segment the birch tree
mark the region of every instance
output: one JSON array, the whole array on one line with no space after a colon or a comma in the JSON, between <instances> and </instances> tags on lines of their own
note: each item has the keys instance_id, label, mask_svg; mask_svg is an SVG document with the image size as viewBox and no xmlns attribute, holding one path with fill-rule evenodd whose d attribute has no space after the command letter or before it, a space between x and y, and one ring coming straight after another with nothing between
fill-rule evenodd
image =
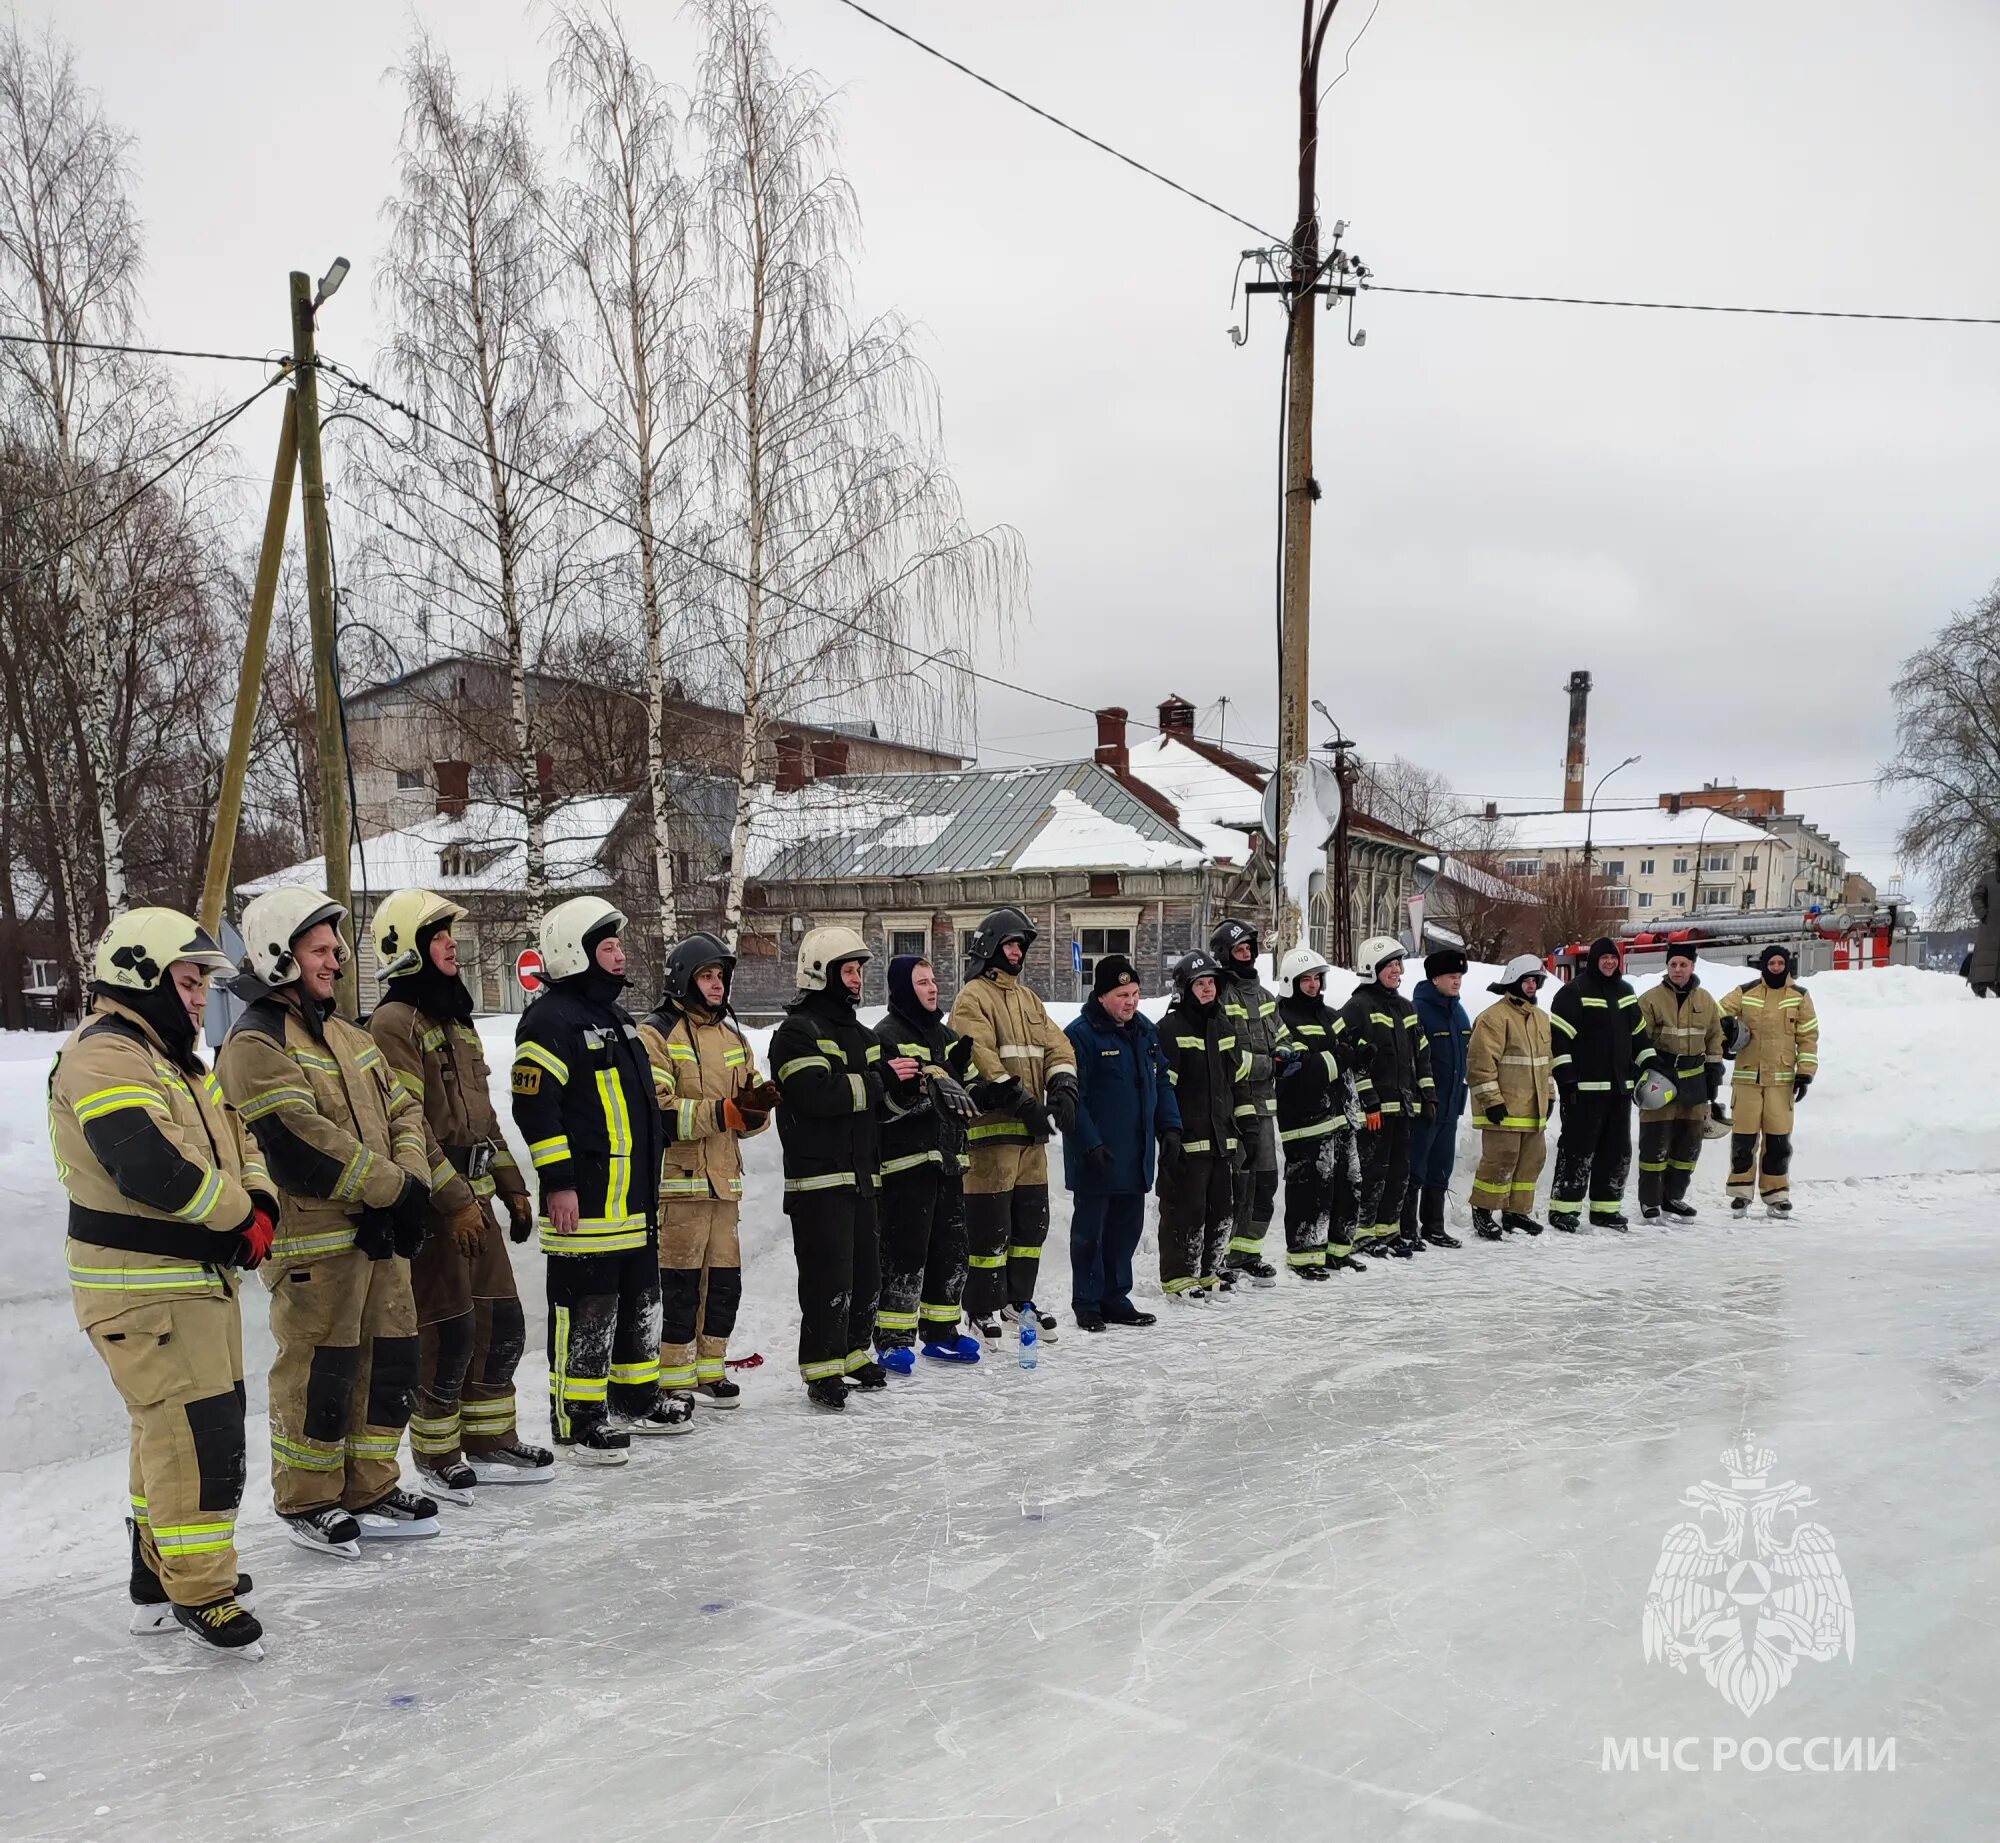
<instances>
[{"instance_id":1,"label":"birch tree","mask_svg":"<svg viewBox=\"0 0 2000 1843\"><path fill-rule=\"evenodd\" d=\"M516 90L476 101L463 97L449 59L420 35L399 69L407 100L399 153L399 188L385 208L391 236L386 276L395 321L388 364L405 398L431 426L365 450L376 493L390 504L397 538L380 552L383 576L435 640L500 661L508 677L513 788L527 830L527 899L538 913L549 901L545 840L549 800L538 773L538 719L530 674L601 568L592 526L569 497L588 487L588 448L577 435L558 351L559 261L542 227L538 162L526 101Z\"/></svg>"},{"instance_id":2,"label":"birch tree","mask_svg":"<svg viewBox=\"0 0 2000 1843\"><path fill-rule=\"evenodd\" d=\"M127 889L115 760L116 678L121 622L102 581L96 536L115 501L113 484L133 423L134 400L144 383L129 356L81 349L77 342L130 343L141 254L139 226L129 193L131 140L107 122L98 98L80 84L72 49L50 35L31 42L12 19L0 28L0 313L35 341L0 347L10 418L20 433L53 461L55 494L54 545L64 579L59 592L75 602L75 715L89 768L91 802L101 857L102 900L111 913L126 905Z\"/></svg>"},{"instance_id":3,"label":"birch tree","mask_svg":"<svg viewBox=\"0 0 2000 1843\"><path fill-rule=\"evenodd\" d=\"M688 482L682 442L693 412L689 314L699 288L688 261L691 189L680 167L680 127L670 92L634 53L615 14L573 4L553 6L548 38L555 56L550 85L568 109L572 174L552 195L548 224L566 258L584 311L569 375L609 435L607 479L635 533L638 611L645 639L646 757L654 877L662 939L672 941L679 931L671 824L676 802L665 728L670 652L684 621L677 617L693 577L680 549L662 547L659 533L686 524Z\"/></svg>"},{"instance_id":4,"label":"birch tree","mask_svg":"<svg viewBox=\"0 0 2000 1843\"><path fill-rule=\"evenodd\" d=\"M689 673L741 708L742 726L723 918L732 947L740 930L750 835L775 726L788 718L873 715L907 729L969 723L971 679L956 665L976 632L1005 632L1025 598L1025 568L1014 532L970 529L944 458L934 387L898 317L853 318L847 257L859 238L855 198L838 165L837 137L825 93L811 72L781 67L772 45L772 13L757 0L697 0L692 12L707 34L694 113L706 152L701 228L714 295L703 358L711 401L703 420L706 586L698 622L707 631L685 656Z\"/></svg>"}]
</instances>

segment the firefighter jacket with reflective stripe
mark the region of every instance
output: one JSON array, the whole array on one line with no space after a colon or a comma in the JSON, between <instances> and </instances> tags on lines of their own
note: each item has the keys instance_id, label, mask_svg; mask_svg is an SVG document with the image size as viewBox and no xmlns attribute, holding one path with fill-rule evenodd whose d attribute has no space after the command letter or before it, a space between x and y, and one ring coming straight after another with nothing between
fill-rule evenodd
<instances>
[{"instance_id":1,"label":"firefighter jacket with reflective stripe","mask_svg":"<svg viewBox=\"0 0 2000 1843\"><path fill-rule=\"evenodd\" d=\"M787 1012L773 1036L770 1053L782 1099L778 1115L787 1196L812 1191L867 1188L878 1184L879 1134L877 1116L882 1104L881 1043L860 1021L845 994L819 991L804 993Z\"/></svg>"},{"instance_id":2,"label":"firefighter jacket with reflective stripe","mask_svg":"<svg viewBox=\"0 0 2000 1843\"><path fill-rule=\"evenodd\" d=\"M1499 1129L1515 1131L1543 1131L1549 1122L1555 1098L1551 1019L1538 1004L1509 992L1483 1010L1473 1024L1466 1059L1470 1111L1481 1128L1494 1125L1487 1117L1496 1101L1506 1109Z\"/></svg>"},{"instance_id":3,"label":"firefighter jacket with reflective stripe","mask_svg":"<svg viewBox=\"0 0 2000 1843\"><path fill-rule=\"evenodd\" d=\"M528 1147L540 1194L540 1241L545 1254L590 1256L646 1246L657 1212L664 1125L654 1087L653 1069L637 1025L616 1001L588 990L595 975L557 982L530 1005L517 1026L511 1082L511 1113ZM575 1233L558 1234L548 1222L548 1198L565 1189L577 1194L579 1222Z\"/></svg>"},{"instance_id":4,"label":"firefighter jacket with reflective stripe","mask_svg":"<svg viewBox=\"0 0 2000 1843\"><path fill-rule=\"evenodd\" d=\"M1277 1081L1277 1118L1280 1141L1289 1144L1312 1140L1351 1127L1348 1111L1351 1068L1341 1052L1354 1056L1358 1039L1341 1032L1339 1015L1320 998L1294 996L1278 1001L1278 1012L1291 1048L1299 1052L1295 1064Z\"/></svg>"},{"instance_id":5,"label":"firefighter jacket with reflective stripe","mask_svg":"<svg viewBox=\"0 0 2000 1843\"><path fill-rule=\"evenodd\" d=\"M955 999L949 1019L950 1027L971 1041L974 1065L981 1077L992 1083L1018 1078L1028 1096L1040 1101L1046 1094L1049 1080L1059 1068L1075 1072L1075 1055L1067 1038L1050 1017L1040 998L1009 971L989 970L967 984ZM1010 1112L985 1111L975 1118L968 1133L972 1145L998 1140L1028 1140L1028 1125Z\"/></svg>"},{"instance_id":6,"label":"firefighter jacket with reflective stripe","mask_svg":"<svg viewBox=\"0 0 2000 1843\"><path fill-rule=\"evenodd\" d=\"M1640 1011L1652 1043L1676 1084L1678 1097L1683 1103L1715 1098L1720 1090L1723 1049L1722 1013L1714 999L1692 975L1685 987L1676 988L1664 979L1641 996Z\"/></svg>"},{"instance_id":7,"label":"firefighter jacket with reflective stripe","mask_svg":"<svg viewBox=\"0 0 2000 1843\"><path fill-rule=\"evenodd\" d=\"M351 1246L362 1208L388 1208L398 1201L407 1175L419 1178L435 1193L456 1182L414 1098L395 1086L383 1054L366 1032L308 1002L295 984L252 1001L232 1027L218 1055L218 1073L225 1094L260 1145L267 1168L282 1192L283 1211L270 1259L313 1259Z\"/></svg>"},{"instance_id":8,"label":"firefighter jacket with reflective stripe","mask_svg":"<svg viewBox=\"0 0 2000 1843\"><path fill-rule=\"evenodd\" d=\"M1552 1067L1559 1089L1628 1095L1638 1076L1655 1058L1637 994L1623 977L1604 978L1593 966L1584 966L1554 997L1550 1013L1555 1052Z\"/></svg>"},{"instance_id":9,"label":"firefighter jacket with reflective stripe","mask_svg":"<svg viewBox=\"0 0 2000 1843\"><path fill-rule=\"evenodd\" d=\"M1256 1111L1275 1115L1277 1084L1276 1052L1284 1040L1284 1028L1275 999L1253 972L1239 972L1231 965L1218 981L1218 1000L1237 1039L1237 1047L1250 1057L1248 1084Z\"/></svg>"},{"instance_id":10,"label":"firefighter jacket with reflective stripe","mask_svg":"<svg viewBox=\"0 0 2000 1843\"><path fill-rule=\"evenodd\" d=\"M176 1061L147 1022L111 998L98 996L91 1015L62 1045L48 1079L49 1124L59 1179L70 1197L68 1260L79 1324L86 1329L137 1304L231 1290L221 1273L235 1252L235 1233L247 1226L255 1200L276 1218L277 1196L262 1157L223 1098L219 1083L191 1055L189 1067Z\"/></svg>"},{"instance_id":11,"label":"firefighter jacket with reflective stripe","mask_svg":"<svg viewBox=\"0 0 2000 1843\"><path fill-rule=\"evenodd\" d=\"M768 1119L741 1136L727 1126L721 1113L725 1101L757 1085L761 1079L746 1039L732 1017L713 1017L705 1010L661 1007L640 1024L640 1035L649 1057L666 1131L659 1186L661 1202L692 1199L735 1200L743 1195L742 1161L737 1139L765 1130Z\"/></svg>"},{"instance_id":12,"label":"firefighter jacket with reflective stripe","mask_svg":"<svg viewBox=\"0 0 2000 1843\"><path fill-rule=\"evenodd\" d=\"M446 1185L433 1199L441 1211L453 1211L472 1197L485 1198L497 1193L526 1196L526 1183L507 1146L491 1098L489 1069L475 1028L463 1019L437 1020L407 1001L391 1000L371 1015L367 1028L389 1064L391 1081L418 1102L441 1151L468 1188L463 1196Z\"/></svg>"},{"instance_id":13,"label":"firefighter jacket with reflective stripe","mask_svg":"<svg viewBox=\"0 0 2000 1843\"><path fill-rule=\"evenodd\" d=\"M1337 1035L1364 1041L1369 1045L1367 1064L1356 1071L1355 1082L1358 1103L1363 1113L1418 1113L1423 1100L1434 1096L1428 1037L1411 1002L1372 980L1359 983L1339 1012Z\"/></svg>"},{"instance_id":14,"label":"firefighter jacket with reflective stripe","mask_svg":"<svg viewBox=\"0 0 2000 1843\"><path fill-rule=\"evenodd\" d=\"M1795 1076L1812 1077L1817 1073L1818 1022L1813 1001L1807 989L1788 980L1783 987L1771 988L1758 978L1724 995L1722 1013L1738 1021L1732 1084L1774 1086L1791 1083Z\"/></svg>"},{"instance_id":15,"label":"firefighter jacket with reflective stripe","mask_svg":"<svg viewBox=\"0 0 2000 1843\"><path fill-rule=\"evenodd\" d=\"M1238 1127L1250 1123L1258 1113L1249 1085L1249 1055L1238 1045L1234 1030L1219 1000L1204 1008L1179 997L1159 1021L1160 1042L1181 1119L1184 1152L1196 1156L1225 1156L1238 1146Z\"/></svg>"},{"instance_id":16,"label":"firefighter jacket with reflective stripe","mask_svg":"<svg viewBox=\"0 0 2000 1843\"><path fill-rule=\"evenodd\" d=\"M944 1117L931 1105L929 1080L921 1075L905 1083L886 1066L890 1059L904 1057L939 1068L970 1092L987 1087L974 1068L972 1042L954 1031L938 1013L918 1019L891 1009L874 1031L883 1058L877 1066L883 1085L880 1171L885 1178L924 1165L937 1165L950 1172L962 1171L967 1163L965 1123Z\"/></svg>"}]
</instances>

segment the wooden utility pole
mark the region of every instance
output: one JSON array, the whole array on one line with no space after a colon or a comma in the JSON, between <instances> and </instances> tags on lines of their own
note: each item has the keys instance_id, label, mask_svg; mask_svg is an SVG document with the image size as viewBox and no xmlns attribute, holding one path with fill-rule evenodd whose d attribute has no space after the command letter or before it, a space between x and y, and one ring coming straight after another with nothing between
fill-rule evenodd
<instances>
[{"instance_id":1,"label":"wooden utility pole","mask_svg":"<svg viewBox=\"0 0 2000 1843\"><path fill-rule=\"evenodd\" d=\"M290 277L299 471L302 487L307 586L314 673L321 823L327 896L353 915L345 752L335 664L335 613L318 406L313 282L305 273L293 272ZM335 991L339 1014L350 1019L356 1015L357 979L355 958L351 950Z\"/></svg>"},{"instance_id":2,"label":"wooden utility pole","mask_svg":"<svg viewBox=\"0 0 2000 1843\"><path fill-rule=\"evenodd\" d=\"M1298 198L1287 288L1288 309L1287 356L1289 364L1281 594L1279 712L1275 843L1276 915L1274 958L1306 939L1306 919L1286 886L1288 837L1298 792L1309 773L1311 506L1320 491L1311 471L1315 373L1315 313L1326 286L1321 275L1316 187L1320 56L1338 0L1304 0L1299 78Z\"/></svg>"},{"instance_id":3,"label":"wooden utility pole","mask_svg":"<svg viewBox=\"0 0 2000 1843\"><path fill-rule=\"evenodd\" d=\"M267 647L269 627L279 579L296 469L298 416L296 390L287 391L246 635L230 739L225 760L199 915L203 928L216 937L225 911Z\"/></svg>"}]
</instances>

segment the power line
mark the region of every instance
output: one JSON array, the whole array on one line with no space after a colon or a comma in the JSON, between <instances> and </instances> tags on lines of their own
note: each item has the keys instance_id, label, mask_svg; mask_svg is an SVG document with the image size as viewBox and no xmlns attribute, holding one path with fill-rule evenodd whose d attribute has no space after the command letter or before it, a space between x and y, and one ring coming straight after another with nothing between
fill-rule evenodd
<instances>
[{"instance_id":1,"label":"power line","mask_svg":"<svg viewBox=\"0 0 2000 1843\"><path fill-rule=\"evenodd\" d=\"M0 343L57 347L61 349L125 355L160 357L267 365L284 362L280 355L270 353L258 355L159 347L146 345L91 341L64 337L51 337L38 333L23 334L0 332Z\"/></svg>"},{"instance_id":2,"label":"power line","mask_svg":"<svg viewBox=\"0 0 2000 1843\"><path fill-rule=\"evenodd\" d=\"M837 0L845 6L932 57L1056 127L1213 212L1277 245L1289 240L1279 236L1030 101L876 13L858 0Z\"/></svg>"},{"instance_id":3,"label":"power line","mask_svg":"<svg viewBox=\"0 0 2000 1843\"><path fill-rule=\"evenodd\" d=\"M1759 306L1749 305L1550 295L1400 286L1369 281L1360 284L1368 291L1396 295L1538 304L1554 304L1661 311L1834 320L2000 326L2000 316L1982 316Z\"/></svg>"}]
</instances>

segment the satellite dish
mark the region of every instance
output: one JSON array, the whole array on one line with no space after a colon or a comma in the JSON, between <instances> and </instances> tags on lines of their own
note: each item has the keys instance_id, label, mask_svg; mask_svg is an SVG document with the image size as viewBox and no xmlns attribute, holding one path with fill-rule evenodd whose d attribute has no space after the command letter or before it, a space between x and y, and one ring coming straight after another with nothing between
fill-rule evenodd
<instances>
[{"instance_id":1,"label":"satellite dish","mask_svg":"<svg viewBox=\"0 0 2000 1843\"><path fill-rule=\"evenodd\" d=\"M1320 822L1316 848L1323 848L1331 838L1341 816L1341 794L1339 781L1330 763L1315 757L1306 762L1312 809ZM1268 780L1263 794L1260 825L1264 838L1275 845L1277 832L1277 801L1278 777L1274 772Z\"/></svg>"}]
</instances>

